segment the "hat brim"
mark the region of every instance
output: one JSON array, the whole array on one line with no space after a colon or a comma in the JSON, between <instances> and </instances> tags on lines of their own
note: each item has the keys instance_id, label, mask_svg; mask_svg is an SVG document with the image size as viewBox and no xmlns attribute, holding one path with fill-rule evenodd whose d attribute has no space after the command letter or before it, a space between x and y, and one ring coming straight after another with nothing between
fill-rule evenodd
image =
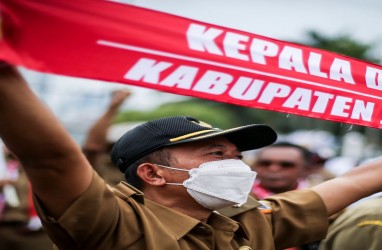
<instances>
[{"instance_id":1,"label":"hat brim","mask_svg":"<svg viewBox=\"0 0 382 250\"><path fill-rule=\"evenodd\" d=\"M260 124L254 124L223 130L218 130L205 134L186 139L181 141L173 142L166 146L174 145L204 140L211 138L222 136L226 137L230 141L237 146L240 151L246 151L261 148L269 145L275 142L277 138L276 132L270 127L266 125Z\"/></svg>"}]
</instances>

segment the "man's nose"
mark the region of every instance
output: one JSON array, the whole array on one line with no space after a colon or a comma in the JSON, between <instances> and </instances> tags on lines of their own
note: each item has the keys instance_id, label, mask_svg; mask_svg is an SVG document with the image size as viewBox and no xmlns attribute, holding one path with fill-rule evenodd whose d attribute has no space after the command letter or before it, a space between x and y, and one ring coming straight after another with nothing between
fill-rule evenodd
<instances>
[{"instance_id":1,"label":"man's nose","mask_svg":"<svg viewBox=\"0 0 382 250\"><path fill-rule=\"evenodd\" d=\"M280 166L281 165L275 162L272 163L266 168L270 171L276 172L281 170L283 168Z\"/></svg>"}]
</instances>

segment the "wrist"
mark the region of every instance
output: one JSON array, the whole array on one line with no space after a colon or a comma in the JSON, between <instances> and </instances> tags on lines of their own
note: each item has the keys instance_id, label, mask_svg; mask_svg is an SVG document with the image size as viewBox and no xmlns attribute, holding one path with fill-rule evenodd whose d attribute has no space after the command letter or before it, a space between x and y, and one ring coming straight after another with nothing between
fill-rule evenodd
<instances>
[{"instance_id":1,"label":"wrist","mask_svg":"<svg viewBox=\"0 0 382 250\"><path fill-rule=\"evenodd\" d=\"M0 67L4 67L9 66L8 62L5 61L0 59Z\"/></svg>"},{"instance_id":2,"label":"wrist","mask_svg":"<svg viewBox=\"0 0 382 250\"><path fill-rule=\"evenodd\" d=\"M14 67L6 61L0 59L0 69L10 69Z\"/></svg>"}]
</instances>

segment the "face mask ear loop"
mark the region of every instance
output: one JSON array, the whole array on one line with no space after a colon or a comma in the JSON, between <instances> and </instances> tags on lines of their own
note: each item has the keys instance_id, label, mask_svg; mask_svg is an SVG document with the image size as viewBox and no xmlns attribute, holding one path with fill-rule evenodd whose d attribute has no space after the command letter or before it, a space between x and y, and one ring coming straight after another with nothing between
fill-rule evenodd
<instances>
[{"instance_id":1,"label":"face mask ear loop","mask_svg":"<svg viewBox=\"0 0 382 250\"><path fill-rule=\"evenodd\" d=\"M159 167L161 167L169 169L176 170L180 171L189 172L189 170L177 168L166 166L158 164L154 164L157 165Z\"/></svg>"},{"instance_id":2,"label":"face mask ear loop","mask_svg":"<svg viewBox=\"0 0 382 250\"><path fill-rule=\"evenodd\" d=\"M188 170L177 168L171 167L158 164L154 164L157 165L159 167L167 168L168 169L181 171L188 172L190 171ZM174 185L181 186L184 184L182 183L166 183L166 185Z\"/></svg>"},{"instance_id":3,"label":"face mask ear loop","mask_svg":"<svg viewBox=\"0 0 382 250\"><path fill-rule=\"evenodd\" d=\"M184 184L182 183L166 183L166 185L172 185L181 186Z\"/></svg>"}]
</instances>

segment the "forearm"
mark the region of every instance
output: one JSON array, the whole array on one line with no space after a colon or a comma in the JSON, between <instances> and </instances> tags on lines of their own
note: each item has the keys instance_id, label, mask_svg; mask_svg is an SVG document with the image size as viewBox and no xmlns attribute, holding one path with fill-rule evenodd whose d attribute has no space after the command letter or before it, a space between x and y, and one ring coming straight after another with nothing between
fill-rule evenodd
<instances>
[{"instance_id":1,"label":"forearm","mask_svg":"<svg viewBox=\"0 0 382 250\"><path fill-rule=\"evenodd\" d=\"M90 183L92 175L92 170L82 153L80 148L66 131L65 129L46 106L42 104L29 88L18 72L11 67L0 67L0 135L6 145L18 158L26 171L31 182L34 190L49 212L53 215L60 215L71 203L75 199L84 191Z\"/></svg>"},{"instance_id":2,"label":"forearm","mask_svg":"<svg viewBox=\"0 0 382 250\"><path fill-rule=\"evenodd\" d=\"M102 151L106 149L107 137L107 133L108 129L112 123L116 113L117 113L118 109L118 107L112 107L114 108L109 108L96 122L89 130L87 137L83 146L84 149L87 150L98 151Z\"/></svg>"},{"instance_id":3,"label":"forearm","mask_svg":"<svg viewBox=\"0 0 382 250\"><path fill-rule=\"evenodd\" d=\"M14 153L25 163L31 163L27 165L32 165L37 160L49 157L59 157L68 150L72 150L76 145L66 132L65 128L61 125L47 107L42 104L29 88L17 70L10 66L0 67L0 135L10 150Z\"/></svg>"},{"instance_id":4,"label":"forearm","mask_svg":"<svg viewBox=\"0 0 382 250\"><path fill-rule=\"evenodd\" d=\"M126 90L120 90L113 92L112 99L107 109L103 114L94 124L89 130L87 137L83 146L83 150L86 156L90 163L94 168L98 168L98 162L102 161L100 158L107 149L108 146L107 137L108 130L112 123L120 107L123 103L126 98L130 95L130 91Z\"/></svg>"},{"instance_id":5,"label":"forearm","mask_svg":"<svg viewBox=\"0 0 382 250\"><path fill-rule=\"evenodd\" d=\"M331 215L343 209L354 202L364 197L368 196L377 192L382 191L382 182L381 178L382 174L382 161L378 160L355 168L344 175L320 184L312 188L315 191L322 197L327 207L328 215Z\"/></svg>"},{"instance_id":6,"label":"forearm","mask_svg":"<svg viewBox=\"0 0 382 250\"><path fill-rule=\"evenodd\" d=\"M101 162L101 158L106 151L107 147L107 133L108 129L112 123L113 119L117 112L119 106L111 106L95 123L89 130L87 137L82 147L84 153L89 162L92 167L98 171L99 163Z\"/></svg>"}]
</instances>

